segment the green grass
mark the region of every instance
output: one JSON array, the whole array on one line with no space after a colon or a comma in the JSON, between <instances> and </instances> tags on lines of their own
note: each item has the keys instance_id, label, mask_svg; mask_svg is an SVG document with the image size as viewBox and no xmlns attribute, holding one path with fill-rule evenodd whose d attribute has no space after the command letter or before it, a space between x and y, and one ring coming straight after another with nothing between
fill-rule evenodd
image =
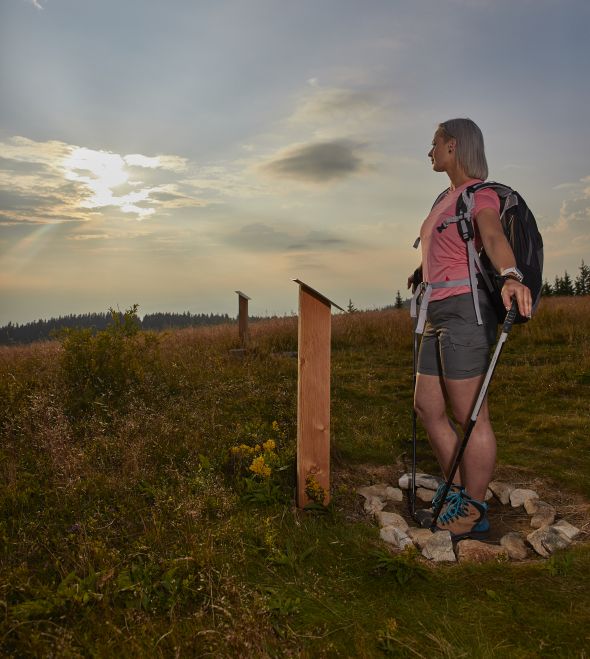
<instances>
[{"instance_id":1,"label":"green grass","mask_svg":"<svg viewBox=\"0 0 590 659\"><path fill-rule=\"evenodd\" d=\"M333 501L325 513L297 511L293 506L297 360L272 353L297 349L296 319L262 322L252 326L253 348L245 359L231 358L227 350L237 345L236 327L171 332L159 338L132 335L101 340L100 349L110 369L94 367L99 379L88 381L88 342L65 353L58 343L0 350L0 652L3 656L118 657L160 656L271 657L587 657L590 644L590 547L583 541L548 561L434 567L411 555L391 556L362 512L356 486L366 485L371 466L396 465L400 471L407 460L411 430L411 333L406 311L335 315L333 322L332 383ZM491 387L491 412L499 444L498 472L517 476L521 482L557 485L560 498L588 522L590 490L590 299L547 299L533 323L513 329ZM280 496L263 492L268 504L248 503L228 451L233 445L259 443L274 438L282 470L275 479ZM420 467L435 469L426 440L419 436ZM84 399L74 384L84 372Z\"/></svg>"}]
</instances>

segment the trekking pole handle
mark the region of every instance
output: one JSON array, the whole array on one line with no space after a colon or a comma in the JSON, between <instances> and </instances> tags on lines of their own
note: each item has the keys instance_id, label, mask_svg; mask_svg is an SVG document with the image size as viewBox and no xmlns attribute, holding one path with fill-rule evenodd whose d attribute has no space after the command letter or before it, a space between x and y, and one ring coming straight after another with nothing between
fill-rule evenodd
<instances>
[{"instance_id":1,"label":"trekking pole handle","mask_svg":"<svg viewBox=\"0 0 590 659\"><path fill-rule=\"evenodd\" d=\"M516 317L518 313L518 306L516 298L512 298L512 302L510 310L508 311L503 324L502 333L507 334L509 333L515 321Z\"/></svg>"}]
</instances>

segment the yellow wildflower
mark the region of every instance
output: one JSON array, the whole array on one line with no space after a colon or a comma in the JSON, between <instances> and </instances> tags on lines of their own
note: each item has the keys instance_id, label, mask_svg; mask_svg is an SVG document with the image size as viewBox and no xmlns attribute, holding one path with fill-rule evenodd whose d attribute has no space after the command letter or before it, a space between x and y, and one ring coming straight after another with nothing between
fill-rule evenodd
<instances>
[{"instance_id":1,"label":"yellow wildflower","mask_svg":"<svg viewBox=\"0 0 590 659\"><path fill-rule=\"evenodd\" d=\"M321 486L313 474L309 474L306 478L306 483L305 492L309 498L313 501L317 503L323 504L326 497L326 491Z\"/></svg>"},{"instance_id":2,"label":"yellow wildflower","mask_svg":"<svg viewBox=\"0 0 590 659\"><path fill-rule=\"evenodd\" d=\"M278 432L279 430L279 425L277 421L273 421L271 425L273 431Z\"/></svg>"},{"instance_id":3,"label":"yellow wildflower","mask_svg":"<svg viewBox=\"0 0 590 659\"><path fill-rule=\"evenodd\" d=\"M276 448L276 444L274 440L270 439L264 443L263 444L263 449L266 451L272 451Z\"/></svg>"},{"instance_id":4,"label":"yellow wildflower","mask_svg":"<svg viewBox=\"0 0 590 659\"><path fill-rule=\"evenodd\" d=\"M239 454L244 455L248 455L252 453L253 451L252 447L249 446L245 444L240 444L239 446L235 446L231 448L231 452L235 455Z\"/></svg>"},{"instance_id":5,"label":"yellow wildflower","mask_svg":"<svg viewBox=\"0 0 590 659\"><path fill-rule=\"evenodd\" d=\"M257 456L252 462L249 468L253 473L260 476L264 478L270 477L271 473L271 469L265 462L263 456Z\"/></svg>"}]
</instances>

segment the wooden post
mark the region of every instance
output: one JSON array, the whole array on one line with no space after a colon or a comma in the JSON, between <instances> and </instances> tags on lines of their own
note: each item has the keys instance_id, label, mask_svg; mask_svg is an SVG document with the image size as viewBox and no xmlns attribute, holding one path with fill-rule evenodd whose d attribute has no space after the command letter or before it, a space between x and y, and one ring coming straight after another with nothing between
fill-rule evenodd
<instances>
[{"instance_id":1,"label":"wooden post","mask_svg":"<svg viewBox=\"0 0 590 659\"><path fill-rule=\"evenodd\" d=\"M299 286L298 355L298 400L297 423L297 507L303 507L312 500L306 493L307 480L309 476L321 487L325 494L323 502L326 506L330 500L330 364L331 342L331 305L341 308L300 280L294 279Z\"/></svg>"},{"instance_id":2,"label":"wooden post","mask_svg":"<svg viewBox=\"0 0 590 659\"><path fill-rule=\"evenodd\" d=\"M239 314L238 319L240 347L245 349L249 341L248 318L248 302L251 298L242 292L240 291L235 291L239 297Z\"/></svg>"}]
</instances>

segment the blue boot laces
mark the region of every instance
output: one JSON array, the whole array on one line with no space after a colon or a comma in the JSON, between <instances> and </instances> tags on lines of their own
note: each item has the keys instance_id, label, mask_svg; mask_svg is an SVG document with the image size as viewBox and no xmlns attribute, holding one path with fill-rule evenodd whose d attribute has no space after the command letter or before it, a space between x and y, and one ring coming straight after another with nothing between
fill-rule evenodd
<instances>
[{"instance_id":1,"label":"blue boot laces","mask_svg":"<svg viewBox=\"0 0 590 659\"><path fill-rule=\"evenodd\" d=\"M441 524L446 524L466 515L467 511L467 506L468 500L463 490L458 490L460 491L450 493L446 500L447 506L445 512L440 515L439 520Z\"/></svg>"},{"instance_id":2,"label":"blue boot laces","mask_svg":"<svg viewBox=\"0 0 590 659\"><path fill-rule=\"evenodd\" d=\"M435 511L440 503L441 498L444 490L446 486L446 482L442 482L439 486L432 500L431 506L433 511ZM446 502L456 497L460 493L464 491L463 486L453 484L449 490L445 499L445 503Z\"/></svg>"}]
</instances>

